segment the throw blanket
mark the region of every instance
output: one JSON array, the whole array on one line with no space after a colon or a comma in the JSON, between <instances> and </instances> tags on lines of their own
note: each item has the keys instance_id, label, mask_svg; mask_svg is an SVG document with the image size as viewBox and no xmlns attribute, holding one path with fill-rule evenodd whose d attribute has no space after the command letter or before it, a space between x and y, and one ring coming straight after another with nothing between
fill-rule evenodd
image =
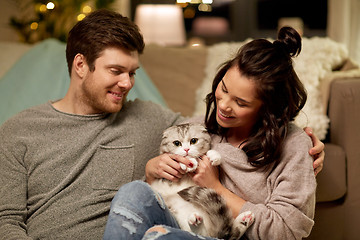
<instances>
[{"instance_id":1,"label":"throw blanket","mask_svg":"<svg viewBox=\"0 0 360 240\"><path fill-rule=\"evenodd\" d=\"M338 67L347 59L348 55L346 47L328 38L323 38L316 37L312 38L303 38L302 43L302 50L299 56L293 59L294 63L294 68L300 79L303 83L308 93L308 100L301 113L296 117L295 122L298 126L302 127L309 126L313 128L315 134L322 140L325 138L329 125L329 120L327 116L324 112L324 108L321 97L320 84L327 74ZM205 114L205 108L204 97L210 92L213 79L220 65L234 56L240 47L252 39L249 39L243 42L219 43L208 48L207 63L205 71L205 77L201 86L197 91L196 96L195 116Z\"/></svg>"},{"instance_id":2,"label":"throw blanket","mask_svg":"<svg viewBox=\"0 0 360 240\"><path fill-rule=\"evenodd\" d=\"M52 100L56 100L64 97L67 91L70 81L65 55L65 44L55 39L48 39L36 44L25 53L0 80L0 125L10 117L24 109ZM133 89L129 92L128 99L132 100L136 98L152 101L161 105L167 107L164 99L143 68L142 67L136 71L135 82Z\"/></svg>"}]
</instances>

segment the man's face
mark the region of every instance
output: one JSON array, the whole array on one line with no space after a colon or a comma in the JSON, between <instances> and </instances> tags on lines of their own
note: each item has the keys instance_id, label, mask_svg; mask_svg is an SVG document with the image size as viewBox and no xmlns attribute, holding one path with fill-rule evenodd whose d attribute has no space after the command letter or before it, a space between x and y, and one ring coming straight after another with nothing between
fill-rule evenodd
<instances>
[{"instance_id":1,"label":"man's face","mask_svg":"<svg viewBox=\"0 0 360 240\"><path fill-rule=\"evenodd\" d=\"M138 52L136 51L131 52L117 48L107 48L102 53L95 61L95 70L91 72L88 68L85 74L80 87L81 90L77 100L80 104L84 114L114 113L120 111L126 99L127 94L133 86L135 81L135 72L139 67L139 63Z\"/></svg>"}]
</instances>

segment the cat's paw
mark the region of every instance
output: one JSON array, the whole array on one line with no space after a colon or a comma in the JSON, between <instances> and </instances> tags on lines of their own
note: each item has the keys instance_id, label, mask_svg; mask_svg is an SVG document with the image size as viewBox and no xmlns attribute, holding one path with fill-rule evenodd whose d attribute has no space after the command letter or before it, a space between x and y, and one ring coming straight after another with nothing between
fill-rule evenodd
<instances>
[{"instance_id":1,"label":"cat's paw","mask_svg":"<svg viewBox=\"0 0 360 240\"><path fill-rule=\"evenodd\" d=\"M179 163L182 170L185 171L187 170L187 168L185 164L181 163Z\"/></svg>"},{"instance_id":2,"label":"cat's paw","mask_svg":"<svg viewBox=\"0 0 360 240\"><path fill-rule=\"evenodd\" d=\"M181 163L180 164L181 169L187 172L194 172L198 166L198 163L196 159L192 158L188 158L191 162L193 165L193 167L188 167L185 165Z\"/></svg>"},{"instance_id":3,"label":"cat's paw","mask_svg":"<svg viewBox=\"0 0 360 240\"><path fill-rule=\"evenodd\" d=\"M239 228L242 234L246 231L249 226L253 223L255 218L254 214L250 211L247 211L242 213L237 216L234 222L234 225Z\"/></svg>"},{"instance_id":4,"label":"cat's paw","mask_svg":"<svg viewBox=\"0 0 360 240\"><path fill-rule=\"evenodd\" d=\"M209 158L211 163L213 166L217 166L221 164L221 155L215 150L209 150L206 154L208 158Z\"/></svg>"},{"instance_id":5,"label":"cat's paw","mask_svg":"<svg viewBox=\"0 0 360 240\"><path fill-rule=\"evenodd\" d=\"M200 215L201 214L199 214L195 212L196 213L191 214L188 219L188 222L190 226L193 226L198 227L201 223L202 225L203 219Z\"/></svg>"}]
</instances>

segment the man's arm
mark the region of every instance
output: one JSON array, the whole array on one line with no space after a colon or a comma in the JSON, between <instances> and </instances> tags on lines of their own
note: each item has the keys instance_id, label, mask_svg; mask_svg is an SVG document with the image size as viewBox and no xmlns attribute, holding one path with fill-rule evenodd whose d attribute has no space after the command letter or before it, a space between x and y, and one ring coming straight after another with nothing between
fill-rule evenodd
<instances>
[{"instance_id":1,"label":"man's arm","mask_svg":"<svg viewBox=\"0 0 360 240\"><path fill-rule=\"evenodd\" d=\"M32 239L27 236L25 220L26 222L27 210L26 206L27 200L27 175L24 166L18 162L16 158L8 153L4 149L0 147L0 218L0 239L8 240L11 239Z\"/></svg>"},{"instance_id":2,"label":"man's arm","mask_svg":"<svg viewBox=\"0 0 360 240\"><path fill-rule=\"evenodd\" d=\"M315 174L316 175L321 171L323 167L325 154L324 150L325 146L313 133L313 130L309 127L307 127L303 129L311 138L313 143L313 147L309 150L309 154L313 157L314 161L313 166Z\"/></svg>"}]
</instances>

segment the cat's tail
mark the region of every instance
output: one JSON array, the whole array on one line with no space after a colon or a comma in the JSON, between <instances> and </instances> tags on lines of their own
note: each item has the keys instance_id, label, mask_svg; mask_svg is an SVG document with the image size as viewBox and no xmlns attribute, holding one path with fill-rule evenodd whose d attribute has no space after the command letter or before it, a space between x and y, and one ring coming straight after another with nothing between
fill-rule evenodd
<instances>
[{"instance_id":1,"label":"cat's tail","mask_svg":"<svg viewBox=\"0 0 360 240\"><path fill-rule=\"evenodd\" d=\"M192 186L179 191L178 193L183 199L189 202L198 207L206 213L210 217L211 224L214 228L214 232L218 232L216 237L226 239L239 239L244 233L244 231L240 231L240 229L234 226L233 222L232 213L226 205L225 201L215 190L198 186Z\"/></svg>"}]
</instances>

